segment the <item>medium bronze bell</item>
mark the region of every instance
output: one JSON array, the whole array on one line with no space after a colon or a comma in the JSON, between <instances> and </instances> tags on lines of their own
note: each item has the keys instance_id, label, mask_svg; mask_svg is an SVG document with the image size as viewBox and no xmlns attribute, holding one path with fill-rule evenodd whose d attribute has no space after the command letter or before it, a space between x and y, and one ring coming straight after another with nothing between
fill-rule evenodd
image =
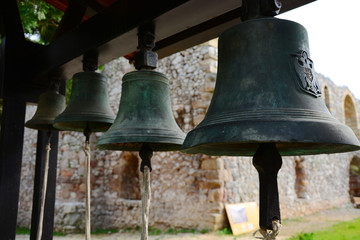
<instances>
[{"instance_id":1,"label":"medium bronze bell","mask_svg":"<svg viewBox=\"0 0 360 240\"><path fill-rule=\"evenodd\" d=\"M185 135L180 129L174 119L171 108L169 89L169 81L165 75L156 71L146 70L140 70L128 73L123 77L122 92L118 114L113 124L108 131L101 136L98 142L98 148L103 149L116 150L139 151L143 143L147 143L153 151L169 151L179 149L184 139Z\"/></svg>"},{"instance_id":2,"label":"medium bronze bell","mask_svg":"<svg viewBox=\"0 0 360 240\"><path fill-rule=\"evenodd\" d=\"M87 129L92 132L99 132L106 131L110 126L114 120L115 116L111 109L108 101L108 97L106 77L102 74L91 71L77 73L73 77L72 90L68 106L66 108L55 120L54 126L59 129L66 130L83 132Z\"/></svg>"},{"instance_id":3,"label":"medium bronze bell","mask_svg":"<svg viewBox=\"0 0 360 240\"><path fill-rule=\"evenodd\" d=\"M29 128L46 131L57 130L53 126L54 120L65 108L65 97L54 90L50 90L40 95L37 109L32 119L26 122L25 126Z\"/></svg>"},{"instance_id":4,"label":"medium bronze bell","mask_svg":"<svg viewBox=\"0 0 360 240\"><path fill-rule=\"evenodd\" d=\"M309 51L307 31L303 26L294 22L272 18L262 18L244 22L225 31L219 38L219 60L217 79L214 94L204 120L193 130L187 136L183 145L183 151L189 153L202 153L210 155L253 156L261 143L275 143L277 148L281 155L301 155L352 151L360 149L358 140L350 128L337 120L329 113L321 96L321 92Z\"/></svg>"}]
</instances>

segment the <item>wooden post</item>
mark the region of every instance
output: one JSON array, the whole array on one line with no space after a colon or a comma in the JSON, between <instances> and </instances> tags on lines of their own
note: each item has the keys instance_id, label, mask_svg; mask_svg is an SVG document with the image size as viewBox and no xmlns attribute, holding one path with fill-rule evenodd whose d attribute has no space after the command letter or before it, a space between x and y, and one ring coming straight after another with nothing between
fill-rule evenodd
<instances>
[{"instance_id":1,"label":"wooden post","mask_svg":"<svg viewBox=\"0 0 360 240\"><path fill-rule=\"evenodd\" d=\"M26 105L24 101L20 99L15 98L13 99L4 99L3 104L3 109L1 130L0 139L0 227L1 239L11 240L15 240L17 219L20 182L23 144L24 130L24 124Z\"/></svg>"},{"instance_id":2,"label":"wooden post","mask_svg":"<svg viewBox=\"0 0 360 240\"><path fill-rule=\"evenodd\" d=\"M42 239L47 240L51 240L53 236L54 212L55 208L56 184L58 143L58 132L53 132L51 139L51 147L49 163L49 167L46 197L44 218ZM47 143L47 133L44 131L38 131L36 161L34 182L33 201L32 212L31 227L30 240L36 240L40 213L41 197L42 189L44 178L44 168L45 158L46 154L45 147Z\"/></svg>"}]
</instances>

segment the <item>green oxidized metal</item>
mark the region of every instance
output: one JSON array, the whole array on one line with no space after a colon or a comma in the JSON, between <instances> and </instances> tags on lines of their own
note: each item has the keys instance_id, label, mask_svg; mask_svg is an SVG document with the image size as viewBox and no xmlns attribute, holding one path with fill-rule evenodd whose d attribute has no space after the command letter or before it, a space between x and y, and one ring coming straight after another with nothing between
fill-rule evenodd
<instances>
[{"instance_id":1,"label":"green oxidized metal","mask_svg":"<svg viewBox=\"0 0 360 240\"><path fill-rule=\"evenodd\" d=\"M98 142L99 149L138 151L141 147L143 143L148 143L153 151L170 151L179 149L185 137L185 135L178 126L173 116L171 108L169 86L169 81L164 74L155 71L145 70L141 70L128 73L123 77L122 92L118 114L113 124L108 131L101 136Z\"/></svg>"},{"instance_id":2,"label":"green oxidized metal","mask_svg":"<svg viewBox=\"0 0 360 240\"><path fill-rule=\"evenodd\" d=\"M214 94L204 120L193 130L188 134L184 142L182 150L188 153L201 153L212 155L253 156L260 143L276 143L277 148L281 155L300 155L343 152L352 151L360 149L358 140L350 128L337 120L329 113L321 96L321 91L315 73L313 63L309 56L308 36L305 28L299 24L290 21L273 18L264 18L244 22L225 31L219 38L219 61L217 79Z\"/></svg>"},{"instance_id":3,"label":"green oxidized metal","mask_svg":"<svg viewBox=\"0 0 360 240\"><path fill-rule=\"evenodd\" d=\"M65 108L65 97L56 91L49 91L40 95L37 109L32 119L26 122L25 126L29 128L46 131L53 130L57 130L53 126L54 120Z\"/></svg>"},{"instance_id":4,"label":"green oxidized metal","mask_svg":"<svg viewBox=\"0 0 360 240\"><path fill-rule=\"evenodd\" d=\"M115 116L111 109L108 101L108 97L106 77L102 74L90 71L77 73L73 77L73 81L72 90L68 106L63 113L60 114L55 120L54 127L64 130L84 132L84 130L88 127L91 132L102 132L107 130L114 121Z\"/></svg>"}]
</instances>

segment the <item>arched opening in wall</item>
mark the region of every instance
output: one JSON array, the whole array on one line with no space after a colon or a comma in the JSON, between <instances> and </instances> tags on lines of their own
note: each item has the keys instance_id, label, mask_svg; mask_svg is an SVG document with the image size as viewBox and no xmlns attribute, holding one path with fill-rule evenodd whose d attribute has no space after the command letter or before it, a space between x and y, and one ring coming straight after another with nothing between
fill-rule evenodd
<instances>
[{"instance_id":1,"label":"arched opening in wall","mask_svg":"<svg viewBox=\"0 0 360 240\"><path fill-rule=\"evenodd\" d=\"M324 91L323 95L326 106L330 112L330 101L329 90L327 86L324 87Z\"/></svg>"},{"instance_id":2,"label":"arched opening in wall","mask_svg":"<svg viewBox=\"0 0 360 240\"><path fill-rule=\"evenodd\" d=\"M350 166L349 189L349 193L351 200L354 204L356 206L359 208L360 208L360 158L356 156L351 160Z\"/></svg>"},{"instance_id":3,"label":"arched opening in wall","mask_svg":"<svg viewBox=\"0 0 360 240\"><path fill-rule=\"evenodd\" d=\"M345 124L347 125L352 129L357 136L359 135L358 130L357 120L356 115L356 111L355 106L350 96L348 94L345 98L344 102L344 106Z\"/></svg>"},{"instance_id":4,"label":"arched opening in wall","mask_svg":"<svg viewBox=\"0 0 360 240\"><path fill-rule=\"evenodd\" d=\"M141 200L140 172L139 174L139 159L137 155L131 152L125 151L121 153L120 160L120 164L114 167L110 182L110 190L113 192L117 192L119 198L131 200Z\"/></svg>"},{"instance_id":5,"label":"arched opening in wall","mask_svg":"<svg viewBox=\"0 0 360 240\"><path fill-rule=\"evenodd\" d=\"M305 158L303 157L295 157L295 175L296 173L295 182L295 191L298 198L305 199L309 199L308 191L308 187L309 183L307 179L307 177L304 164Z\"/></svg>"}]
</instances>

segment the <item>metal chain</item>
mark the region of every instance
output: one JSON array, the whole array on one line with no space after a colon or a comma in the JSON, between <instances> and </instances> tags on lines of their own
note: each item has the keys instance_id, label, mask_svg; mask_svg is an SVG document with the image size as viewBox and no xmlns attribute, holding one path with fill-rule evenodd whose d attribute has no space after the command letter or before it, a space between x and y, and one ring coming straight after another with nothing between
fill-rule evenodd
<instances>
[{"instance_id":1,"label":"metal chain","mask_svg":"<svg viewBox=\"0 0 360 240\"><path fill-rule=\"evenodd\" d=\"M256 230L253 234L254 237L258 239L271 240L275 240L280 231L281 227L281 224L279 220L275 220L271 222L273 223L272 224L273 230L260 229ZM255 235L259 232L262 236L257 236Z\"/></svg>"}]
</instances>

